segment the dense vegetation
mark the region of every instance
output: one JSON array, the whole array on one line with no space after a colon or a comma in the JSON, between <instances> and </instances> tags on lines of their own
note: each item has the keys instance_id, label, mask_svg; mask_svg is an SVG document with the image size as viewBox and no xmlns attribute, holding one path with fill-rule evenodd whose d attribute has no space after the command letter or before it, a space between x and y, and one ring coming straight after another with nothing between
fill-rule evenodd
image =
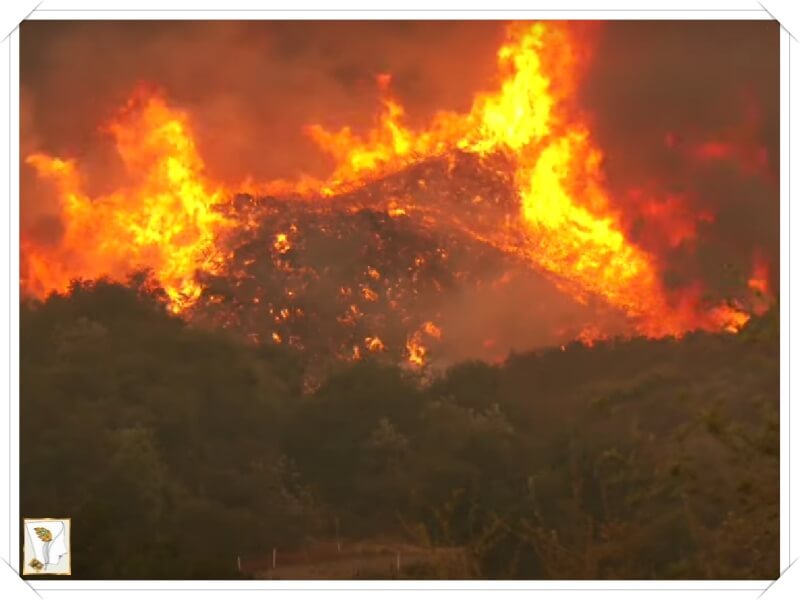
<instances>
[{"instance_id":1,"label":"dense vegetation","mask_svg":"<svg viewBox=\"0 0 800 600\"><path fill-rule=\"evenodd\" d=\"M342 365L313 393L303 393L304 357L280 346L247 346L218 331L199 330L168 314L155 291L102 282L76 284L70 294L21 305L21 509L25 516L71 516L74 577L83 578L237 578L236 559L266 556L273 547L299 548L313 540L404 539L420 545L462 547L472 559L472 576L482 578L775 578L778 570L778 431L779 365L777 308L751 322L740 335L691 334L680 340L620 340L510 356L504 364L463 363L443 373L413 373L400 367L366 361ZM436 569L413 576L437 577Z\"/></svg>"}]
</instances>

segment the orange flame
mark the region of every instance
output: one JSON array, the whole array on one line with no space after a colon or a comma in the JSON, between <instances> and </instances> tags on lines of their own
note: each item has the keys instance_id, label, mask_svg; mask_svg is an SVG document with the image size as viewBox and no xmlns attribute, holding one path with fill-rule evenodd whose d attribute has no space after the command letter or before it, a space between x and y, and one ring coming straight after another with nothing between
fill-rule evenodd
<instances>
[{"instance_id":1,"label":"orange flame","mask_svg":"<svg viewBox=\"0 0 800 600\"><path fill-rule=\"evenodd\" d=\"M500 151L514 157L516 166L514 178L521 203L513 242L509 242L507 232L471 233L480 239L526 259L555 277L559 286L580 298L587 293L598 295L636 320L638 331L647 335L678 335L693 328L734 329L747 318L745 313L726 305L704 310L698 302L691 304L684 299L678 307L671 305L661 283L658 260L630 241L605 187L602 169L603 154L594 145L587 126L571 114L569 103L581 57L566 26L553 23L517 24L510 26L507 40L498 53L498 68L503 82L497 92L478 94L469 114L438 113L426 130L414 132L403 126L403 107L388 96L388 79L380 79L383 108L376 127L364 139L354 135L348 127L333 134L316 125L309 128L313 139L338 161L336 171L324 189L340 189L399 168L416 159L459 148L485 156ZM676 235L673 244L694 235L693 228Z\"/></svg>"},{"instance_id":2,"label":"orange flame","mask_svg":"<svg viewBox=\"0 0 800 600\"><path fill-rule=\"evenodd\" d=\"M770 283L770 278L769 267L762 254L756 253L753 260L752 272L747 282L749 288L755 296L753 310L755 314L760 315L767 311L774 302L774 295Z\"/></svg>"},{"instance_id":3,"label":"orange flame","mask_svg":"<svg viewBox=\"0 0 800 600\"><path fill-rule=\"evenodd\" d=\"M752 290L764 296L770 295L769 278L769 271L767 263L757 256L754 261L752 276L748 280L748 287Z\"/></svg>"},{"instance_id":4,"label":"orange flame","mask_svg":"<svg viewBox=\"0 0 800 600\"><path fill-rule=\"evenodd\" d=\"M441 329L431 321L427 321L422 325L421 330L428 335L436 339L441 339L442 335Z\"/></svg>"},{"instance_id":5,"label":"orange flame","mask_svg":"<svg viewBox=\"0 0 800 600\"><path fill-rule=\"evenodd\" d=\"M278 233L275 237L275 242L273 243L273 247L278 253L283 254L287 253L291 248L291 244L286 233Z\"/></svg>"},{"instance_id":6,"label":"orange flame","mask_svg":"<svg viewBox=\"0 0 800 600\"><path fill-rule=\"evenodd\" d=\"M408 360L414 367L423 367L426 362L427 349L421 342L421 337L417 331L408 338L406 345L406 349L408 353Z\"/></svg>"},{"instance_id":7,"label":"orange flame","mask_svg":"<svg viewBox=\"0 0 800 600\"><path fill-rule=\"evenodd\" d=\"M425 335L433 339L438 340L442 339L442 330L437 325L430 321L426 321L412 334L408 338L406 343L407 357L409 362L416 367L423 367L426 363L429 352L427 347L423 343L423 336Z\"/></svg>"},{"instance_id":8,"label":"orange flame","mask_svg":"<svg viewBox=\"0 0 800 600\"><path fill-rule=\"evenodd\" d=\"M572 100L585 57L584 46L567 24L549 23L513 23L497 56L499 83L496 90L477 94L468 113L439 112L421 131L407 127L403 105L391 95L389 75L380 76L381 109L374 128L361 137L346 126L332 133L319 125L310 125L306 132L337 164L325 182L304 175L297 181L245 182L244 191L309 196L330 196L401 169L416 161L456 151L472 153L484 160L499 153L510 159L519 206L503 230L472 230L458 220L458 215L447 217L477 239L524 260L549 275L560 288L580 300L595 295L630 316L638 332L650 336L679 335L694 328L737 331L750 317L742 308L726 303L711 307L704 305L698 285L672 292L663 287L659 259L630 240L623 217L604 184L603 155ZM217 209L230 196L222 187L207 180L185 114L169 107L159 94L141 88L107 128L134 184L92 199L83 190L77 163L36 153L25 160L57 187L65 230L59 244L49 247L38 245L23 235L23 290L39 297L52 290L65 290L72 278L107 275L120 280L137 267L150 267L169 296L172 309L177 312L191 306L203 291L195 276L198 269L216 272L221 264L215 241L231 225ZM428 322L407 339L408 361L421 367L427 361L423 334L438 340L442 330ZM671 246L696 237L694 224L687 221L667 239ZM665 218L681 207L669 198L664 205L644 212L655 218ZM292 247L287 233L277 233L272 247L281 255ZM386 210L398 218L412 210L392 197ZM354 304L339 322L352 323L362 315ZM376 292L363 285L360 296L369 301L379 300ZM598 339L600 332L586 330L584 340ZM763 278L754 275L749 287L760 286ZM377 281L381 274L371 269L368 275Z\"/></svg>"},{"instance_id":9,"label":"orange flame","mask_svg":"<svg viewBox=\"0 0 800 600\"><path fill-rule=\"evenodd\" d=\"M379 337L375 336L367 336L364 341L366 346L369 351L373 352L384 351L385 349L385 345Z\"/></svg>"},{"instance_id":10,"label":"orange flame","mask_svg":"<svg viewBox=\"0 0 800 600\"><path fill-rule=\"evenodd\" d=\"M131 100L104 129L114 138L118 154L135 184L101 197L91 198L84 192L76 162L35 153L25 160L43 177L56 185L65 230L58 246L37 246L23 238L23 289L40 297L52 290L65 291L73 277L94 278L104 275L123 280L133 271L143 267L150 268L169 296L172 309L177 312L188 306L199 296L201 289L195 278L196 269L214 271L217 267L214 241L217 232L228 224L214 208L223 201L222 189L205 180L203 163L197 152L186 115L169 108L162 96L139 87Z\"/></svg>"}]
</instances>

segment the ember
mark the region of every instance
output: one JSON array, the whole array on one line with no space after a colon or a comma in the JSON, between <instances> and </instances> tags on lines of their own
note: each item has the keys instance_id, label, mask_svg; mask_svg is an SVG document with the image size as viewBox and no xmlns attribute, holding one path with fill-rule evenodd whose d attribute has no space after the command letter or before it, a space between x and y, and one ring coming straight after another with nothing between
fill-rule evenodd
<instances>
[{"instance_id":1,"label":"ember","mask_svg":"<svg viewBox=\"0 0 800 600\"><path fill-rule=\"evenodd\" d=\"M89 197L78 162L36 152L25 160L58 189L65 231L58 244L43 245L22 237L22 289L30 297L65 291L73 279L106 276L120 280L145 266L166 292L171 310L190 320L235 330L250 339L297 340L297 345L315 345L321 355L361 357L360 347L420 366L429 361L431 345L446 344L448 335L437 323L447 311L444 300L463 290L505 287L510 273L525 269L548 282L578 306L603 306L626 324L601 318L551 328L588 344L613 335L680 336L693 329L737 332L755 312L763 312L767 293L766 266L758 266L733 297L711 297L704 282L693 280L666 286L662 258L640 240L656 239L673 249L698 239L698 224L715 220L708 211L694 213L681 196L632 190L629 203L638 214L625 213L608 190L603 166L605 157L574 99L578 82L591 60L591 49L566 23L512 23L497 54L498 85L476 95L466 113L438 112L425 127L410 128L402 103L393 96L391 75L377 77L381 106L373 129L360 135L346 125L334 131L317 124L308 125L307 134L337 165L324 181L307 175L292 181L243 182L236 188L211 181L195 146L189 115L171 106L161 91L141 85L126 106L105 126L128 170L131 184L99 197ZM696 152L706 160L729 158L728 146L708 141ZM643 223L665 234L631 235L633 223ZM679 136L668 133L667 148L680 148ZM475 341L476 352L485 347L484 337Z\"/></svg>"}]
</instances>

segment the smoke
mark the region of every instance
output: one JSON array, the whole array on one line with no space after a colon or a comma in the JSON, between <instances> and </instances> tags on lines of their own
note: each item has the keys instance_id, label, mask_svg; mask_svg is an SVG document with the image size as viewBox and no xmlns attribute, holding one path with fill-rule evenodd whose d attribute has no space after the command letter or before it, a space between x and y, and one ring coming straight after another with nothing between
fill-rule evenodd
<instances>
[{"instance_id":1,"label":"smoke","mask_svg":"<svg viewBox=\"0 0 800 600\"><path fill-rule=\"evenodd\" d=\"M720 289L726 283L722 265L734 265L739 270L749 269L755 253L761 250L771 266L772 288L777 289L779 246L779 48L778 23L771 21L621 21L606 23L597 42L591 66L585 74L578 103L590 114L592 132L606 156L605 169L612 196L625 213L648 221L628 224L641 245L655 251L673 271L675 284L694 276ZM694 233L681 244L670 247L669 240L658 239L658 230L676 229L675 219L643 215L632 206L642 195L661 199L666 205L663 216L678 204L682 229L693 224Z\"/></svg>"},{"instance_id":2,"label":"smoke","mask_svg":"<svg viewBox=\"0 0 800 600\"><path fill-rule=\"evenodd\" d=\"M447 362L478 358L489 361L503 360L511 353L567 343L595 330L605 332L610 337L627 331L624 316L596 303L584 305L560 291L545 277L527 269L511 269L488 280L488 285L464 288L440 300L440 304L445 306L440 323L445 335L440 346L436 348L437 356L445 357Z\"/></svg>"},{"instance_id":3,"label":"smoke","mask_svg":"<svg viewBox=\"0 0 800 600\"><path fill-rule=\"evenodd\" d=\"M54 154L82 155L101 142L97 123L124 102L136 82L144 80L162 86L173 104L189 111L211 177L236 183L249 174L260 179L290 178L302 172L325 176L330 169L329 159L321 154L302 130L313 121L336 128L348 123L357 130L370 127L378 105L374 77L390 71L394 77L396 93L410 108L411 117L425 122L436 109L467 109L473 93L492 76L495 51L502 38L502 24L475 22L168 22L57 22L33 21L22 24L22 85L30 91L30 103L22 109L36 115L35 128L41 135L38 141ZM26 126L23 136L35 134Z\"/></svg>"},{"instance_id":4,"label":"smoke","mask_svg":"<svg viewBox=\"0 0 800 600\"><path fill-rule=\"evenodd\" d=\"M357 134L373 126L378 107L377 74L392 73L392 93L405 106L410 126L423 125L438 111L468 112L475 92L496 88L496 52L503 39L505 23L484 21L301 22L213 21L25 21L21 38L21 148L23 157L35 151L79 159L87 192L92 196L113 190L125 177L123 166L99 125L113 115L139 81L151 82L163 88L171 104L187 111L210 178L233 186L249 177L258 181L328 175L333 165L304 132L307 124L318 123L332 131L348 124ZM741 284L757 254L766 260L773 290L778 286L779 44L777 23L765 21L620 21L575 29L591 49L574 102L604 154L607 183L629 237L659 258L667 287L681 288L698 279L719 296ZM577 304L536 274L515 275L508 284L458 293L449 297L444 326L453 355L483 347L481 356L556 341L547 321L574 322L577 330L599 309ZM26 235L39 243L56 243L61 229L54 192L23 164L21 218Z\"/></svg>"}]
</instances>

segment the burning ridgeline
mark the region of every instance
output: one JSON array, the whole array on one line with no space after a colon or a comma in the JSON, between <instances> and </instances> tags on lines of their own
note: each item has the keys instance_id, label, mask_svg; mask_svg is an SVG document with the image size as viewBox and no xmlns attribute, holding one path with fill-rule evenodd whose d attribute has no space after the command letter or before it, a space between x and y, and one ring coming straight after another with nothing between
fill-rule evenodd
<instances>
[{"instance_id":1,"label":"burning ridgeline","mask_svg":"<svg viewBox=\"0 0 800 600\"><path fill-rule=\"evenodd\" d=\"M744 283L733 300L717 297L703 280L668 289L662 273L667 256L636 242L627 225L635 220L613 199L604 181L603 157L575 101L577 83L590 58L590 49L565 23L513 23L497 55L499 84L493 91L477 93L468 113L439 112L424 129L412 130L404 123L404 107L391 95L389 76L380 76L381 109L373 129L361 137L347 127L333 132L312 124L307 133L337 164L329 178L227 185L210 180L194 142L189 115L171 107L161 93L144 85L105 127L128 170L128 182L101 198L85 193L79 164L39 153L26 158L41 177L55 184L64 230L58 242L45 244L22 232L22 283L25 294L41 297L54 290L65 291L72 279L107 276L124 280L133 269L148 268L167 294L170 308L185 318L238 331L254 341L283 344L340 358L387 355L420 366L430 358L430 348L452 341L451 328L443 323L453 311L452 300L461 291L504 285L511 277L544 278L560 292L557 300L593 309L555 324L540 343L562 343L567 339L593 340L611 335L678 336L695 329L737 331L760 306ZM680 224L672 223L669 198L654 198L639 208L644 226L681 232L667 237L676 246L698 234L693 219L713 220L713 215L682 215ZM470 351L473 356L498 345L490 325ZM533 346L540 341L513 340Z\"/></svg>"}]
</instances>

